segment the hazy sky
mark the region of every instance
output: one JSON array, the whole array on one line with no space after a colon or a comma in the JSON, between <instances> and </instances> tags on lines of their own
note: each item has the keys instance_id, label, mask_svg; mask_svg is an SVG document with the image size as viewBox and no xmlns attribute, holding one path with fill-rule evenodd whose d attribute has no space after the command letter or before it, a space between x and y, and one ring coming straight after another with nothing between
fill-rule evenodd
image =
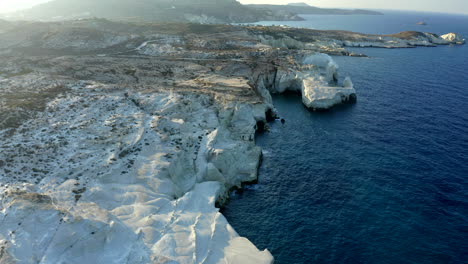
<instances>
[{"instance_id":1,"label":"hazy sky","mask_svg":"<svg viewBox=\"0 0 468 264\"><path fill-rule=\"evenodd\" d=\"M50 1L51 0L0 0L0 13L3 13L13 11L30 7L36 4L37 4Z\"/></svg>"},{"instance_id":2,"label":"hazy sky","mask_svg":"<svg viewBox=\"0 0 468 264\"><path fill-rule=\"evenodd\" d=\"M468 14L468 0L240 0L241 3L256 3L279 4L285 4L291 2L305 2L309 4L321 7L339 7L358 8L381 9L391 9L429 11L440 12L461 13ZM49 1L51 0L0 0L0 13L8 12L29 7L35 4Z\"/></svg>"}]
</instances>

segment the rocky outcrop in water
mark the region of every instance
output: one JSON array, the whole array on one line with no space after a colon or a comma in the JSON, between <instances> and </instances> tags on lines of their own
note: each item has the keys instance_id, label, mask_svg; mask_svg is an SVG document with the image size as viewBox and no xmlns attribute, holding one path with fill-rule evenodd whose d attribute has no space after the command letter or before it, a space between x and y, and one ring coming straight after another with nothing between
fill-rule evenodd
<instances>
[{"instance_id":1,"label":"rocky outcrop in water","mask_svg":"<svg viewBox=\"0 0 468 264\"><path fill-rule=\"evenodd\" d=\"M259 90L265 89L272 93L296 92L301 94L303 104L307 107L313 110L325 110L342 103L356 102L356 92L349 77L345 78L342 84L338 86L338 66L329 55L317 53L319 54L303 54L296 59L299 65L295 68L290 67L277 69L269 74L259 76L256 85Z\"/></svg>"},{"instance_id":2,"label":"rocky outcrop in water","mask_svg":"<svg viewBox=\"0 0 468 264\"><path fill-rule=\"evenodd\" d=\"M450 33L446 34L439 37L446 41L450 43L450 44L454 44L461 45L465 43L465 39L464 39L459 35L458 35L455 33Z\"/></svg>"}]
</instances>

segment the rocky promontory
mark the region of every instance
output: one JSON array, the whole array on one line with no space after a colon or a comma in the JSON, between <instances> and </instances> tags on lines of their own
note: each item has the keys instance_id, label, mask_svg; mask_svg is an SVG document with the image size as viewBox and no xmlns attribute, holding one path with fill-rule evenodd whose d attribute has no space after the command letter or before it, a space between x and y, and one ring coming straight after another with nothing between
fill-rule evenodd
<instances>
[{"instance_id":1,"label":"rocky promontory","mask_svg":"<svg viewBox=\"0 0 468 264\"><path fill-rule=\"evenodd\" d=\"M270 28L174 23L127 23L93 19L55 23L20 22L0 24L0 196L0 263L273 263L273 256L266 250L260 250L245 238L240 237L219 212L219 208L226 200L231 189L256 180L262 152L255 144L255 133L277 115L270 94L291 90L301 94L304 105L312 109L327 109L337 104L356 101L356 93L350 79L338 76L338 66L329 55L351 55L344 48L344 42L385 41L387 37L346 32L305 30L277 27Z\"/></svg>"},{"instance_id":2,"label":"rocky promontory","mask_svg":"<svg viewBox=\"0 0 468 264\"><path fill-rule=\"evenodd\" d=\"M289 12L294 14L309 15L384 15L383 13L375 11L370 10L358 9L347 9L325 8L321 8L309 5L305 3L289 3L291 4L283 5L261 4L256 4L246 5L258 10L268 10L272 12Z\"/></svg>"}]
</instances>

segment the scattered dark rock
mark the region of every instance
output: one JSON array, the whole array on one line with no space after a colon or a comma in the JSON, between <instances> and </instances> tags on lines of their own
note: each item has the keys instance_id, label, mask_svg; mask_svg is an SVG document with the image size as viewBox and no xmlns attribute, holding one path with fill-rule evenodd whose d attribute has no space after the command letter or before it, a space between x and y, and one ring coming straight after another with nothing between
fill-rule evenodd
<instances>
[{"instance_id":1,"label":"scattered dark rock","mask_svg":"<svg viewBox=\"0 0 468 264\"><path fill-rule=\"evenodd\" d=\"M347 102L350 103L355 103L357 102L357 98L356 94L351 94L349 97Z\"/></svg>"},{"instance_id":2,"label":"scattered dark rock","mask_svg":"<svg viewBox=\"0 0 468 264\"><path fill-rule=\"evenodd\" d=\"M262 121L257 121L255 128L257 132L261 133L265 131L265 123Z\"/></svg>"},{"instance_id":3,"label":"scattered dark rock","mask_svg":"<svg viewBox=\"0 0 468 264\"><path fill-rule=\"evenodd\" d=\"M275 120L276 116L276 115L272 109L268 109L266 113L265 112L267 122L271 122Z\"/></svg>"},{"instance_id":4,"label":"scattered dark rock","mask_svg":"<svg viewBox=\"0 0 468 264\"><path fill-rule=\"evenodd\" d=\"M81 194L85 192L86 191L86 187L82 187L84 188L73 190L71 191L76 194Z\"/></svg>"}]
</instances>

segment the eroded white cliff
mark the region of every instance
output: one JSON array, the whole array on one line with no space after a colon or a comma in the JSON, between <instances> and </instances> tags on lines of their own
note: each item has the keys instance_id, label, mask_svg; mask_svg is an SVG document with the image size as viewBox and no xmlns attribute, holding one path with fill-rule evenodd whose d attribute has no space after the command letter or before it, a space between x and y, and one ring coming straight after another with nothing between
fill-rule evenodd
<instances>
[{"instance_id":1,"label":"eroded white cliff","mask_svg":"<svg viewBox=\"0 0 468 264\"><path fill-rule=\"evenodd\" d=\"M266 74L259 78L257 82L258 89L263 89L268 90L272 93L283 93L287 91L300 92L303 104L307 107L314 110L322 110L331 108L336 105L349 102L354 102L356 99L356 92L350 78L346 77L341 85L338 84L338 66L329 55L318 53L313 54L307 54L300 56L297 60L301 66L294 68L281 68L276 70L273 74Z\"/></svg>"},{"instance_id":2,"label":"eroded white cliff","mask_svg":"<svg viewBox=\"0 0 468 264\"><path fill-rule=\"evenodd\" d=\"M439 37L444 40L454 44L458 44L460 45L465 43L465 39L464 39L459 35L455 33L450 33L446 34Z\"/></svg>"},{"instance_id":3,"label":"eroded white cliff","mask_svg":"<svg viewBox=\"0 0 468 264\"><path fill-rule=\"evenodd\" d=\"M72 92L51 102L44 113L20 127L23 131L2 142L0 157L2 167L9 173L1 175L0 242L0 262L5 263L240 263L270 263L274 260L268 250L260 251L247 239L239 237L215 206L215 201L222 200L229 188L256 179L261 151L252 141L257 118L265 119L265 108L256 116L250 104L236 103L219 107L208 96L193 94L179 94L168 92L129 92L98 83L82 82L71 86Z\"/></svg>"},{"instance_id":4,"label":"eroded white cliff","mask_svg":"<svg viewBox=\"0 0 468 264\"><path fill-rule=\"evenodd\" d=\"M466 42L462 37L455 33L450 33L440 36L432 33L422 32L403 32L391 35L381 36L375 35L377 36L370 37L365 41L354 41L350 40L340 41L336 41L334 42L345 47L367 47L390 48L408 48L420 46L427 47L434 47L440 45L447 45L451 44L462 45Z\"/></svg>"}]
</instances>

